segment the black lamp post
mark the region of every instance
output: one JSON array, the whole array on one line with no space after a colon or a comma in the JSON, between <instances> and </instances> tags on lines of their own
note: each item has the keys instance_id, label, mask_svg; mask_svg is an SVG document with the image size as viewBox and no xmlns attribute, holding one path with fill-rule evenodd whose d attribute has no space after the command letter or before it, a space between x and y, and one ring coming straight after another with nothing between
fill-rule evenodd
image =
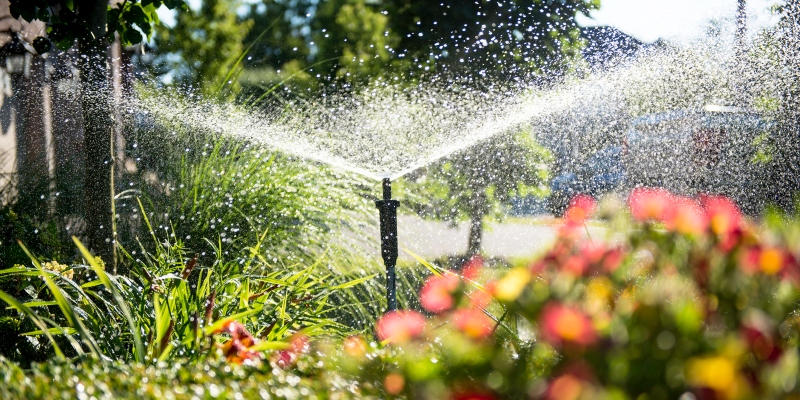
<instances>
[{"instance_id":1,"label":"black lamp post","mask_svg":"<svg viewBox=\"0 0 800 400\"><path fill-rule=\"evenodd\" d=\"M379 210L380 216L381 252L387 271L387 311L393 311L397 309L396 294L396 273L395 269L398 256L397 225L397 209L399 205L399 201L391 199L392 195L391 188L391 182L389 178L385 178L382 183L383 191L383 200L376 201L376 206Z\"/></svg>"}]
</instances>

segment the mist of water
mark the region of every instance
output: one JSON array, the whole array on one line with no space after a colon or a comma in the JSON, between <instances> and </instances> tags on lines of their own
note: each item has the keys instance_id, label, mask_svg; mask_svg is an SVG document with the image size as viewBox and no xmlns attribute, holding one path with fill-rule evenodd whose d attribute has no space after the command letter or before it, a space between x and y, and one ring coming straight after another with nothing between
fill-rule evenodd
<instances>
[{"instance_id":1,"label":"mist of water","mask_svg":"<svg viewBox=\"0 0 800 400\"><path fill-rule=\"evenodd\" d=\"M592 69L581 63L574 64L566 78L544 87L533 77L504 84L483 84L493 90L478 90L444 79L436 79L410 87L379 83L354 93L328 95L308 101L293 100L280 110L249 109L241 106L209 102L189 96L180 98L165 93L134 100L134 108L150 113L159 120L239 138L295 156L328 164L376 179L396 178L503 133L512 133L524 126L530 126L540 142L567 158L561 161L578 163L593 151L610 144L619 144L634 118L653 113L678 110L699 110L708 104L752 106L759 99L774 99L781 84L779 74L757 66L767 61L752 47L745 66L734 54L726 39L717 37L683 47L655 46ZM746 104L742 104L743 82L750 88Z\"/></svg>"}]
</instances>

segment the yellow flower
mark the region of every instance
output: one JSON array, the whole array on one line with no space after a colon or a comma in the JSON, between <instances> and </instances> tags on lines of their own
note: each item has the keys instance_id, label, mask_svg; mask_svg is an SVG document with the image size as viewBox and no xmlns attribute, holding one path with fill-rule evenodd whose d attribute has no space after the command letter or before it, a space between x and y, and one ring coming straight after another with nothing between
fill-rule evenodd
<instances>
[{"instance_id":1,"label":"yellow flower","mask_svg":"<svg viewBox=\"0 0 800 400\"><path fill-rule=\"evenodd\" d=\"M531 280L531 274L526 268L515 268L507 273L505 276L491 285L490 290L495 297L499 300L509 302L517 299L525 287Z\"/></svg>"},{"instance_id":2,"label":"yellow flower","mask_svg":"<svg viewBox=\"0 0 800 400\"><path fill-rule=\"evenodd\" d=\"M67 265L58 263L57 261L48 262L42 263L42 268L46 270L51 272L56 273L64 277L69 279L73 279L74 273L72 269Z\"/></svg>"},{"instance_id":3,"label":"yellow flower","mask_svg":"<svg viewBox=\"0 0 800 400\"><path fill-rule=\"evenodd\" d=\"M708 388L713 390L723 398L730 399L740 398L746 395L747 389L747 383L738 372L738 365L733 359L722 356L705 357L693 358L687 362L687 377L689 382L692 386Z\"/></svg>"}]
</instances>

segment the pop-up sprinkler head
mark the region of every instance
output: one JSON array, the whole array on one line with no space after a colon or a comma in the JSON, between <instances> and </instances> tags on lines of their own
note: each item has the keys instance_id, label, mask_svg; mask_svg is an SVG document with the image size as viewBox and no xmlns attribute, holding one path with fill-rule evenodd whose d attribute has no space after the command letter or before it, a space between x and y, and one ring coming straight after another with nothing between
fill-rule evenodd
<instances>
[{"instance_id":1,"label":"pop-up sprinkler head","mask_svg":"<svg viewBox=\"0 0 800 400\"><path fill-rule=\"evenodd\" d=\"M387 271L387 311L393 311L397 309L396 296L396 275L395 268L398 256L397 225L397 209L399 205L399 201L391 199L392 195L391 190L391 182L389 178L383 179L383 200L376 201L376 206L379 210L380 216L381 252Z\"/></svg>"}]
</instances>

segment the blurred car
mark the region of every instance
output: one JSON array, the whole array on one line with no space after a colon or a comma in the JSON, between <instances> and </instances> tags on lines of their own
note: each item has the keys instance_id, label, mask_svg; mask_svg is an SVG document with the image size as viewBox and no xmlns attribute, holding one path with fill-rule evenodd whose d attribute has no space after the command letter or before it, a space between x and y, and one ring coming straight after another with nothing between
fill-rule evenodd
<instances>
[{"instance_id":1,"label":"blurred car","mask_svg":"<svg viewBox=\"0 0 800 400\"><path fill-rule=\"evenodd\" d=\"M597 152L587 159L585 163L575 168L563 171L552 179L550 183L551 194L549 204L549 211L555 215L562 215L571 200L576 194L586 194L597 197L616 190L624 186L625 178L625 172L622 161L623 146L609 146Z\"/></svg>"},{"instance_id":2,"label":"blurred car","mask_svg":"<svg viewBox=\"0 0 800 400\"><path fill-rule=\"evenodd\" d=\"M727 195L742 204L759 195L756 181L764 182L763 176L768 173L766 163L759 161L768 145L771 124L754 111L733 107L708 105L699 110L683 110L646 115L632 121L623 141L623 162L628 188L641 186L662 187L676 193L690 195L705 192Z\"/></svg>"}]
</instances>

